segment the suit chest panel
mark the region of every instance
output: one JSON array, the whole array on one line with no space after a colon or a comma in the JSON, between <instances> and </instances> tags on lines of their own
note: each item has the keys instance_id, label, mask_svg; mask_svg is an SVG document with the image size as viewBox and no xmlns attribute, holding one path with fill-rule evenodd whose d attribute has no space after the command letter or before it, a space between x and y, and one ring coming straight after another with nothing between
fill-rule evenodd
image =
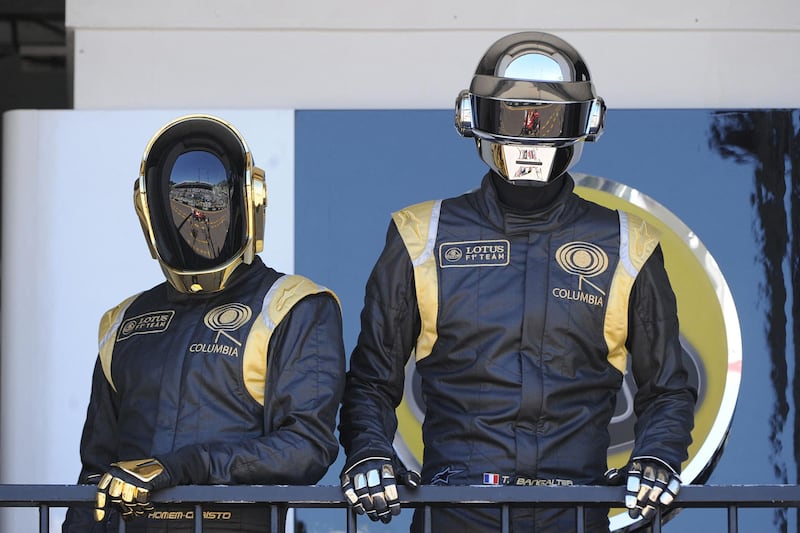
<instances>
[{"instance_id":1,"label":"suit chest panel","mask_svg":"<svg viewBox=\"0 0 800 533\"><path fill-rule=\"evenodd\" d=\"M603 340L603 329L608 294L619 257L619 226L612 217L602 223L573 224L547 232L532 231L526 234L505 235L485 226L459 224L457 219L443 215L439 224L435 248L439 295L438 326L440 342L459 343L457 338L447 338L446 331L458 331L457 337L475 342L483 342L473 332L495 331L495 344L505 349L556 357L565 353L584 354L591 358L604 360L607 352ZM584 350L587 343L598 348L593 351Z\"/></svg>"},{"instance_id":2,"label":"suit chest panel","mask_svg":"<svg viewBox=\"0 0 800 533\"><path fill-rule=\"evenodd\" d=\"M164 304L163 300L136 302L127 311L115 338L111 371L120 399L120 420L137 421L142 431L147 427L152 427L154 449L170 449L174 440L203 435L213 427L223 431L234 421L239 425L235 431L258 431L261 423L261 407L246 393L242 370L244 346L253 322L259 314L263 294L251 294L240 300L211 300L201 305ZM263 346L264 358L268 347Z\"/></svg>"}]
</instances>

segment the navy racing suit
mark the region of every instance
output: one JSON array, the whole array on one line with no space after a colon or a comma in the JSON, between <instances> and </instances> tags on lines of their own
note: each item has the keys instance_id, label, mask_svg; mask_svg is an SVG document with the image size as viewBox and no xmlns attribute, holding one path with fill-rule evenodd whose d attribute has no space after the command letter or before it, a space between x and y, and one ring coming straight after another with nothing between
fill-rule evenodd
<instances>
[{"instance_id":1,"label":"navy racing suit","mask_svg":"<svg viewBox=\"0 0 800 533\"><path fill-rule=\"evenodd\" d=\"M394 213L383 250L368 280L360 336L351 357L339 432L349 466L369 457L392 457L397 421L395 410L403 396L406 363L413 352L424 404L422 480L424 484L479 485L602 484L607 467L608 429L629 357L638 389L634 404L637 418L633 456L652 456L663 460L679 472L690 444L696 395L682 361L676 301L665 270L657 231L638 217L587 201L574 194L570 175L557 200L541 211L520 213L502 207L489 174L479 189L455 198L421 203ZM469 509L432 509L432 531L497 531L500 511ZM574 531L574 509L512 508L511 523L513 531ZM587 531L608 531L608 509L587 508ZM422 529L422 512L417 511L412 530Z\"/></svg>"},{"instance_id":2,"label":"navy racing suit","mask_svg":"<svg viewBox=\"0 0 800 533\"><path fill-rule=\"evenodd\" d=\"M95 484L113 461L154 457L162 463L176 485L234 484L315 484L337 457L338 443L334 435L336 415L343 391L345 366L340 306L334 294L301 276L279 274L256 257L252 264L239 265L224 290L204 296L180 293L166 282L128 299L104 315L99 328L100 351L94 370L91 397L81 442L80 484ZM270 510L247 505L204 505L204 531L268 531ZM149 513L126 524L128 531L193 531L193 506L159 504ZM63 528L65 532L117 531L118 512L109 512L104 523L94 524L92 508L70 508Z\"/></svg>"}]
</instances>

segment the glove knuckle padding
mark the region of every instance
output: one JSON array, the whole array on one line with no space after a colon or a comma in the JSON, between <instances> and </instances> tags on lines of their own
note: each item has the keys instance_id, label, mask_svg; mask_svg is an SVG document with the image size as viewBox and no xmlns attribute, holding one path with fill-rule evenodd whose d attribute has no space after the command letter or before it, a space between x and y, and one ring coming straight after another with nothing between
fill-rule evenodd
<instances>
[{"instance_id":1,"label":"glove knuckle padding","mask_svg":"<svg viewBox=\"0 0 800 533\"><path fill-rule=\"evenodd\" d=\"M680 486L680 480L676 473L662 460L645 458L638 460L633 460L628 471L626 486L625 504L631 517L636 518L640 515L645 518L649 518L659 506L668 506L673 502Z\"/></svg>"},{"instance_id":2,"label":"glove knuckle padding","mask_svg":"<svg viewBox=\"0 0 800 533\"><path fill-rule=\"evenodd\" d=\"M341 486L347 500L359 514L367 514L371 520L388 523L392 516L399 514L400 506L397 484L401 481L406 470L399 465L399 474L395 474L395 468L390 459L386 457L372 457L356 463L344 471L341 477Z\"/></svg>"},{"instance_id":3,"label":"glove knuckle padding","mask_svg":"<svg viewBox=\"0 0 800 533\"><path fill-rule=\"evenodd\" d=\"M661 503L666 506L671 505L678 493L680 489L680 479L676 476L672 475L670 478L664 491L661 495L660 500Z\"/></svg>"},{"instance_id":4,"label":"glove knuckle padding","mask_svg":"<svg viewBox=\"0 0 800 533\"><path fill-rule=\"evenodd\" d=\"M381 486L381 478L379 473L377 469L372 469L368 471L366 476L367 480L367 486L369 486L371 493L374 488Z\"/></svg>"}]
</instances>

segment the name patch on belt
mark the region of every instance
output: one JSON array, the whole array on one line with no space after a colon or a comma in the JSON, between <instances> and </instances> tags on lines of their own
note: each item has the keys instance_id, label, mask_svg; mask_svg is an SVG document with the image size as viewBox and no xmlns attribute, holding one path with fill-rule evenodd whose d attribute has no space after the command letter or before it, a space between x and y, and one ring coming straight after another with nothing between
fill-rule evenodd
<instances>
[{"instance_id":1,"label":"name patch on belt","mask_svg":"<svg viewBox=\"0 0 800 533\"><path fill-rule=\"evenodd\" d=\"M485 241L472 241L450 242L441 243L439 247L439 264L441 268L458 267L504 266L509 264L510 252L510 243L506 240L487 240Z\"/></svg>"}]
</instances>

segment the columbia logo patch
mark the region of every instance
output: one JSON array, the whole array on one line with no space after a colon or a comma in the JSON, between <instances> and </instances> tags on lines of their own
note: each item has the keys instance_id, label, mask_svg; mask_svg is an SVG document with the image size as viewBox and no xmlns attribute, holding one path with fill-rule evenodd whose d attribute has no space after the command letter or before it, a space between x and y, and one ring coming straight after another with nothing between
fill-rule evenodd
<instances>
[{"instance_id":1,"label":"columbia logo patch","mask_svg":"<svg viewBox=\"0 0 800 533\"><path fill-rule=\"evenodd\" d=\"M497 266L504 266L509 264L510 254L510 243L506 240L488 240L484 241L474 241L446 242L439 245L439 264L441 268L462 267Z\"/></svg>"}]
</instances>

